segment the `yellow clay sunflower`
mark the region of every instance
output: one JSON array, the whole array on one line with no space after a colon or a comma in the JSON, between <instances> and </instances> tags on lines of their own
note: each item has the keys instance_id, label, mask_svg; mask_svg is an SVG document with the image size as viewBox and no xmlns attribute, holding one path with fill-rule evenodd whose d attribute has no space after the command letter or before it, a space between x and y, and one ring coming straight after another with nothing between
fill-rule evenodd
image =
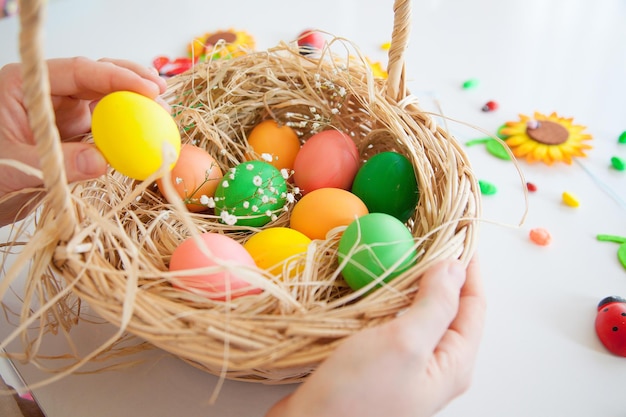
<instances>
[{"instance_id":1,"label":"yellow clay sunflower","mask_svg":"<svg viewBox=\"0 0 626 417\"><path fill-rule=\"evenodd\" d=\"M189 56L195 59L204 60L210 59L229 58L243 55L255 48L255 40L251 35L244 31L236 30L232 29L206 33L202 36L196 38L189 44L188 49Z\"/></svg>"},{"instance_id":2,"label":"yellow clay sunflower","mask_svg":"<svg viewBox=\"0 0 626 417\"><path fill-rule=\"evenodd\" d=\"M523 158L532 163L540 161L550 165L556 162L572 163L573 157L586 157L585 151L592 146L583 142L593 139L590 134L584 133L585 126L574 124L572 118L561 118L554 112L547 116L536 111L532 117L520 115L520 121L509 121L498 131L516 157Z\"/></svg>"}]
</instances>

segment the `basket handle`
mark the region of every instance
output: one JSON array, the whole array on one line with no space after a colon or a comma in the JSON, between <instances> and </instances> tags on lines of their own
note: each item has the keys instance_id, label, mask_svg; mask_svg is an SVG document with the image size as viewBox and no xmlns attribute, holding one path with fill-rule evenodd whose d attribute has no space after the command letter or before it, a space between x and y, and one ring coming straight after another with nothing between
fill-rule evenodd
<instances>
[{"instance_id":1,"label":"basket handle","mask_svg":"<svg viewBox=\"0 0 626 417\"><path fill-rule=\"evenodd\" d=\"M60 137L55 121L54 111L51 100L48 70L43 53L43 30L45 14L45 0L20 0L20 26L19 46L22 65L24 103L27 110L30 127L34 135L42 172L44 186L49 195L51 208L55 211L55 228L59 233L62 240L67 239L75 230L77 223L68 188Z\"/></svg>"},{"instance_id":2,"label":"basket handle","mask_svg":"<svg viewBox=\"0 0 626 417\"><path fill-rule=\"evenodd\" d=\"M391 46L388 53L388 77L386 83L386 94L387 98L396 102L401 100L406 97L405 74L405 68L404 55L407 48L411 24L411 0L394 0L394 25L391 40Z\"/></svg>"}]
</instances>

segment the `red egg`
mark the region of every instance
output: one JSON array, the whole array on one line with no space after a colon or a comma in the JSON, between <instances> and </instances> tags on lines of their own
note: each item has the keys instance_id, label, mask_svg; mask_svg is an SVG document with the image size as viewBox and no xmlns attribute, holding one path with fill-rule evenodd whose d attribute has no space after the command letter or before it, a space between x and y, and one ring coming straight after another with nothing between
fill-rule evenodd
<instances>
[{"instance_id":1,"label":"red egg","mask_svg":"<svg viewBox=\"0 0 626 417\"><path fill-rule=\"evenodd\" d=\"M303 194L322 188L338 188L346 190L350 189L359 167L359 153L354 141L345 133L335 130L327 130L318 133L309 138L301 148L294 161L294 181Z\"/></svg>"}]
</instances>

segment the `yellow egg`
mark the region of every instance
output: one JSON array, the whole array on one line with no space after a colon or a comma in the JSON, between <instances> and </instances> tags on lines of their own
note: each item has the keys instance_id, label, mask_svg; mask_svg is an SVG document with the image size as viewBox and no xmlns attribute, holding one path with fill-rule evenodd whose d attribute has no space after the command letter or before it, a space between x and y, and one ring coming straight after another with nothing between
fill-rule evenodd
<instances>
[{"instance_id":1,"label":"yellow egg","mask_svg":"<svg viewBox=\"0 0 626 417\"><path fill-rule=\"evenodd\" d=\"M350 192L339 188L319 188L305 195L297 202L292 211L290 219L290 227L299 231L311 239L325 239L328 232L333 229L340 226L347 226L357 218L369 213L368 209L364 202L358 197Z\"/></svg>"},{"instance_id":2,"label":"yellow egg","mask_svg":"<svg viewBox=\"0 0 626 417\"><path fill-rule=\"evenodd\" d=\"M158 170L163 163L163 151L175 153L170 169L174 166L180 152L181 138L177 125L171 116L163 107L153 100L139 94L127 91L117 91L102 98L95 107L92 118L92 132L95 144L113 168L126 176L139 180L144 180Z\"/></svg>"},{"instance_id":3,"label":"yellow egg","mask_svg":"<svg viewBox=\"0 0 626 417\"><path fill-rule=\"evenodd\" d=\"M295 266L294 262L302 262L306 256L306 252L311 240L303 234L295 230L284 227L273 227L262 230L254 235L244 243L244 247L250 254L259 268L267 270L273 275L277 276L282 275L285 265L289 271L287 276L292 277L303 270L304 262Z\"/></svg>"}]
</instances>

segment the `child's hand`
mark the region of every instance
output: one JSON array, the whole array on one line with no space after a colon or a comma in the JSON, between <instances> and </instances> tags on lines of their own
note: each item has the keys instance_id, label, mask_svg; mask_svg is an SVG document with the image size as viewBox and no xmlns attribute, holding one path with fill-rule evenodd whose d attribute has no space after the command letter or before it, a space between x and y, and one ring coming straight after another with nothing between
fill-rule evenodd
<instances>
[{"instance_id":1,"label":"child's hand","mask_svg":"<svg viewBox=\"0 0 626 417\"><path fill-rule=\"evenodd\" d=\"M266 417L292 416L357 417L422 417L431 416L468 388L481 336L485 314L485 303L477 263L473 259L465 272L457 261L440 263L426 272L413 305L401 316L383 325L365 330L350 337L291 395L274 406Z\"/></svg>"},{"instance_id":2,"label":"child's hand","mask_svg":"<svg viewBox=\"0 0 626 417\"><path fill-rule=\"evenodd\" d=\"M48 64L52 101L55 112L57 126L61 137L64 142L63 149L67 177L70 182L98 177L106 172L106 162L97 149L92 145L77 142L80 136L90 131L92 108L96 101L109 93L119 90L130 90L154 99L166 90L166 84L155 71L132 62L121 60L105 60L93 61L85 58L49 59ZM9 64L0 69L0 159L17 160L39 169L39 160L32 131L29 126L22 88L21 64ZM24 217L28 212L28 200L37 195L32 193L15 194L9 198L8 194L28 188L42 186L37 178L27 175L16 169L0 163L0 226L4 225Z\"/></svg>"}]
</instances>

